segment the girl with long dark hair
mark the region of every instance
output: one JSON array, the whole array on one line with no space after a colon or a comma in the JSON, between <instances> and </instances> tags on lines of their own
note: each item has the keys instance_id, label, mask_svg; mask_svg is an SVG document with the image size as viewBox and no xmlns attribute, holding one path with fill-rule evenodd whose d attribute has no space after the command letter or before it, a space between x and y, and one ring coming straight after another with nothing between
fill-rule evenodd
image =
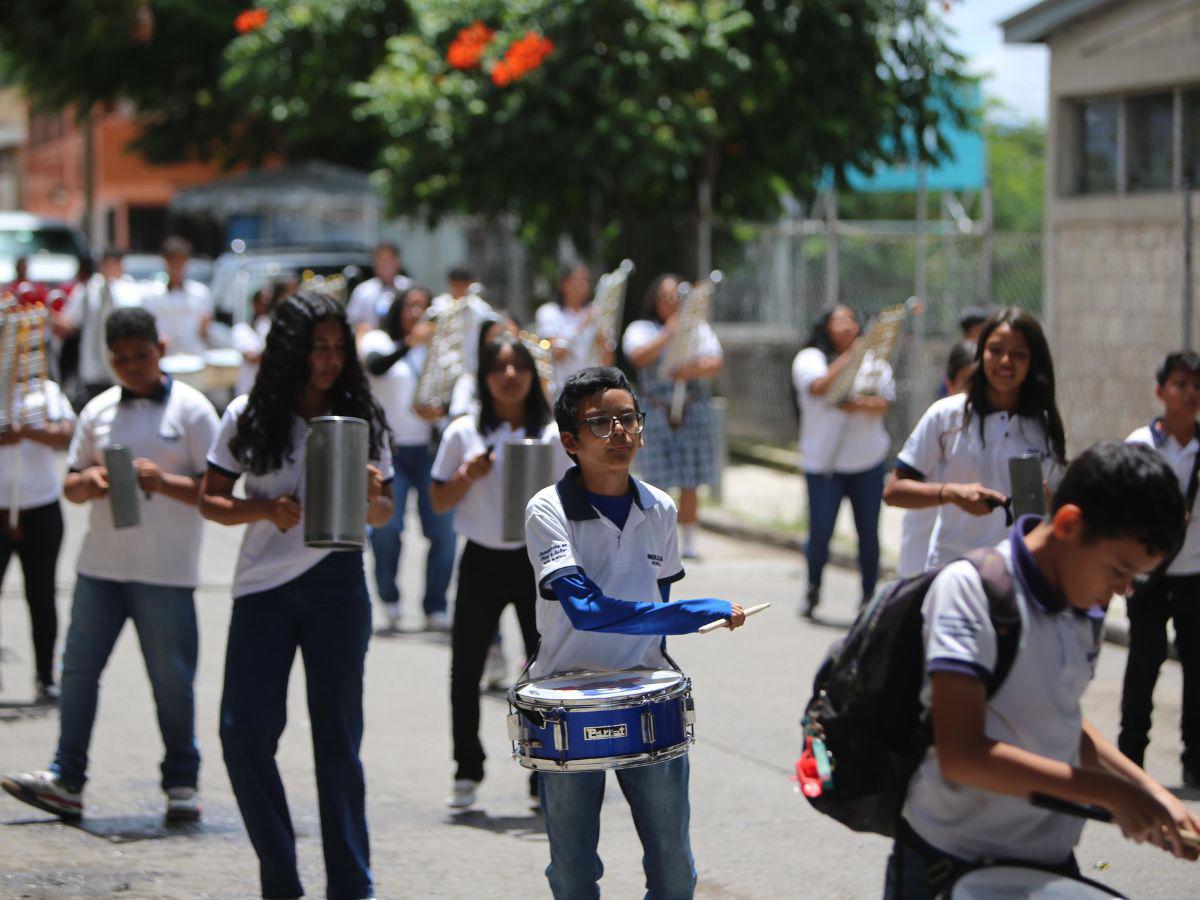
<instances>
[{"instance_id":1,"label":"girl with long dark hair","mask_svg":"<svg viewBox=\"0 0 1200 900\"><path fill-rule=\"evenodd\" d=\"M538 308L535 317L535 330L539 337L551 340L556 383L560 388L571 375L590 366L606 366L612 364L614 348L607 346L602 333L593 326L592 287L591 274L587 265L577 261L559 269L554 299Z\"/></svg>"},{"instance_id":2,"label":"girl with long dark hair","mask_svg":"<svg viewBox=\"0 0 1200 900\"><path fill-rule=\"evenodd\" d=\"M1063 423L1056 404L1054 368L1047 340L1035 316L1015 307L995 311L984 324L977 343L975 368L966 393L936 401L924 414L905 443L884 494L887 504L907 509L938 508L938 517L930 543L926 569L946 564L970 549L995 545L1006 536L1006 504L1011 488L1008 462L1011 457L1029 454L1040 456L1044 478L1050 489L1055 488L1067 463Z\"/></svg>"},{"instance_id":3,"label":"girl with long dark hair","mask_svg":"<svg viewBox=\"0 0 1200 900\"><path fill-rule=\"evenodd\" d=\"M723 352L715 333L707 322L701 322L698 336L699 356L674 372L664 371L663 356L679 325L679 275L662 274L650 284L644 299L642 318L628 325L622 340L623 353L636 370L639 396L646 407L644 446L638 461L640 477L664 491L679 488L678 523L682 536L683 558L693 558L697 555L698 507L698 486L713 482L715 471L716 442L711 409L709 383L723 367ZM685 401L681 421L674 424L669 420L676 382L686 383Z\"/></svg>"},{"instance_id":4,"label":"girl with long dark hair","mask_svg":"<svg viewBox=\"0 0 1200 900\"><path fill-rule=\"evenodd\" d=\"M878 523L889 439L883 422L895 394L892 371L886 360L876 360L868 351L858 372L851 399L833 407L825 396L845 368L853 362L861 328L853 311L839 304L825 311L814 324L810 339L793 361L792 376L800 408L800 456L806 482L809 513L809 532L806 547L808 586L801 614L811 617L819 601L823 572L842 499L850 499L858 541L858 559L863 601L873 594L878 575L879 557Z\"/></svg>"},{"instance_id":5,"label":"girl with long dark hair","mask_svg":"<svg viewBox=\"0 0 1200 900\"><path fill-rule=\"evenodd\" d=\"M358 349L368 371L371 390L385 412L393 443L392 453L396 476L393 485L393 515L389 522L370 531L377 591L387 617L389 630L397 631L400 620L400 593L397 582L408 493L415 492L422 531L429 543L426 561L423 607L426 630L447 631L449 624L446 595L453 569L456 545L451 516L435 513L429 493L433 456L430 448L433 423L413 408L417 382L426 360L432 325L422 319L430 303L430 291L420 287L410 287L400 294L385 313L380 329L363 334Z\"/></svg>"},{"instance_id":6,"label":"girl with long dark hair","mask_svg":"<svg viewBox=\"0 0 1200 900\"><path fill-rule=\"evenodd\" d=\"M359 755L363 726L363 671L372 618L360 551L337 551L306 546L303 539L304 454L308 419L330 415L355 417L370 423L369 464L362 474L368 485L368 524L379 527L390 520L392 466L385 414L372 396L354 349L354 337L342 307L328 296L303 293L289 297L276 310L252 391L229 404L209 455L201 502L203 516L226 525L247 525L235 572L220 719L220 736L232 787L259 861L263 896L294 897L302 895L290 816L274 756L286 721L287 683L297 648L304 659L329 897L362 898L374 895L369 859L364 777ZM233 496L234 483L243 478L244 499Z\"/></svg>"},{"instance_id":7,"label":"girl with long dark hair","mask_svg":"<svg viewBox=\"0 0 1200 900\"><path fill-rule=\"evenodd\" d=\"M520 623L527 659L535 653L538 639L535 617L536 583L523 541L504 541L501 530L504 451L506 440L527 438L561 447L547 400L538 386L533 356L518 337L504 334L482 346L476 383L481 406L477 416L461 416L446 429L434 465L431 493L435 509L442 513L453 509L455 530L467 539L460 559L452 635L451 693L455 774L447 805L459 811L472 805L484 773L485 756L479 737L479 685L488 651L504 608L512 603ZM555 481L570 465L562 450L556 452Z\"/></svg>"}]
</instances>

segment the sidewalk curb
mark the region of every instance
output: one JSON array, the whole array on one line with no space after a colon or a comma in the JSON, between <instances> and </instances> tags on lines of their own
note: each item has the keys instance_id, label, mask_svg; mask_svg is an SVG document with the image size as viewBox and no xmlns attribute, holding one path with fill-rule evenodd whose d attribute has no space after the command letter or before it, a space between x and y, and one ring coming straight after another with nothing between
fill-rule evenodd
<instances>
[{"instance_id":1,"label":"sidewalk curb","mask_svg":"<svg viewBox=\"0 0 1200 900\"><path fill-rule=\"evenodd\" d=\"M699 524L703 529L738 540L765 545L801 554L805 552L806 542L798 536L783 534L766 527L750 525L719 509L700 509ZM1104 640L1110 644L1129 647L1129 624L1125 617L1110 616L1105 621ZM831 547L828 562L841 568L852 569L857 568L857 560L851 555ZM882 565L880 571L881 580L894 577L894 569ZM1179 659L1173 641L1168 649L1170 658Z\"/></svg>"}]
</instances>

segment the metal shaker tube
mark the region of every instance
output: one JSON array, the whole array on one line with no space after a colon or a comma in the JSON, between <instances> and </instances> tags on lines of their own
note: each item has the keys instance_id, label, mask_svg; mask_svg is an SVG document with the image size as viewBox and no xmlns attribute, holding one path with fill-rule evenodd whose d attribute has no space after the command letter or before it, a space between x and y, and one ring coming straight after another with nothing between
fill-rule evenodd
<instances>
[{"instance_id":1,"label":"metal shaker tube","mask_svg":"<svg viewBox=\"0 0 1200 900\"><path fill-rule=\"evenodd\" d=\"M354 417L328 416L310 419L305 451L304 541L307 546L337 549L363 549L366 543L367 474L370 428L366 421Z\"/></svg>"}]
</instances>

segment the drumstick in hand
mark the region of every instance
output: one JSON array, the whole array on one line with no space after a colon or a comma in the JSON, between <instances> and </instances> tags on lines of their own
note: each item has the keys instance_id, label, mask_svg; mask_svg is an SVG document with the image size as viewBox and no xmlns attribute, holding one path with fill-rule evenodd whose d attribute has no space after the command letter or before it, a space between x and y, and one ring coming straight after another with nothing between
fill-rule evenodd
<instances>
[{"instance_id":1,"label":"drumstick in hand","mask_svg":"<svg viewBox=\"0 0 1200 900\"><path fill-rule=\"evenodd\" d=\"M1113 823L1113 814L1105 808L1089 804L1080 804L1042 793L1035 792L1031 796L1031 805L1057 812L1109 823ZM1200 849L1200 834L1185 828L1178 828L1179 833L1182 843L1193 848Z\"/></svg>"},{"instance_id":2,"label":"drumstick in hand","mask_svg":"<svg viewBox=\"0 0 1200 900\"><path fill-rule=\"evenodd\" d=\"M705 634L727 626L728 624L728 619L722 618L704 625L698 629L698 633ZM748 608L743 611L746 618L768 608L771 604L768 601Z\"/></svg>"}]
</instances>

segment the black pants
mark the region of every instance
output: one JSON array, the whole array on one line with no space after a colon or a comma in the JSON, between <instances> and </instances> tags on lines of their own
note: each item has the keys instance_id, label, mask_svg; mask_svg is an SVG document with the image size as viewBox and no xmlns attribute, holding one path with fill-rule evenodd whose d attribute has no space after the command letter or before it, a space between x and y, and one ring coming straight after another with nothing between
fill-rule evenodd
<instances>
[{"instance_id":1,"label":"black pants","mask_svg":"<svg viewBox=\"0 0 1200 900\"><path fill-rule=\"evenodd\" d=\"M8 510L0 510L3 520L0 524L0 581L2 581L13 552L19 557L24 579L26 599L29 609L37 679L46 686L54 683L53 660L57 634L57 620L55 596L55 579L57 560L65 528L58 500L50 504L20 511L18 530L15 534L8 529Z\"/></svg>"},{"instance_id":2,"label":"black pants","mask_svg":"<svg viewBox=\"0 0 1200 900\"><path fill-rule=\"evenodd\" d=\"M1176 635L1176 642L1183 673L1182 719L1181 726L1183 766L1193 772L1200 772L1200 574L1175 577L1165 576L1147 590L1135 591L1127 603L1130 626L1130 642L1121 703L1121 726L1118 745L1121 752L1141 766L1149 739L1153 703L1152 696L1161 666L1168 654L1166 623L1173 619Z\"/></svg>"},{"instance_id":3,"label":"black pants","mask_svg":"<svg viewBox=\"0 0 1200 900\"><path fill-rule=\"evenodd\" d=\"M495 550L467 541L460 560L452 637L451 686L453 753L457 766L456 779L483 780L485 756L479 737L480 705L479 689L487 654L504 608L511 602L515 607L522 632L527 657L533 656L538 642L535 615L536 585L533 571L524 547L512 550Z\"/></svg>"}]
</instances>

